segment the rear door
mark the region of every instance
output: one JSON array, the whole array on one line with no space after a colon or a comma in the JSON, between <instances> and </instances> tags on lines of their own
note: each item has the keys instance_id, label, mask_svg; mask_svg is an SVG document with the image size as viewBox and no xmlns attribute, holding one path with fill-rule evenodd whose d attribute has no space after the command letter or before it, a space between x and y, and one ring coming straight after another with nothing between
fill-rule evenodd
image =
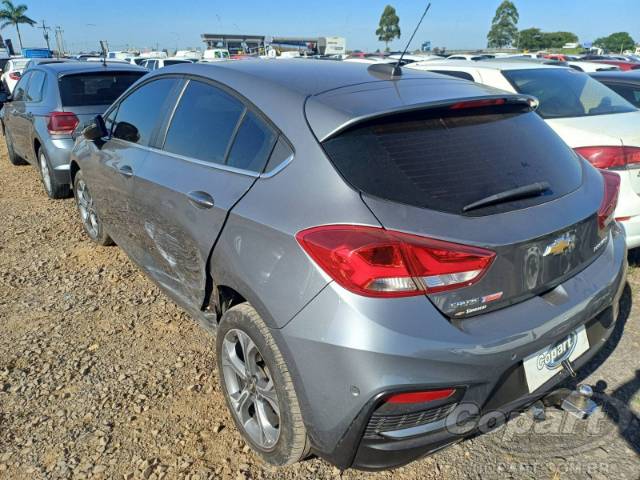
<instances>
[{"instance_id":1,"label":"rear door","mask_svg":"<svg viewBox=\"0 0 640 480\"><path fill-rule=\"evenodd\" d=\"M142 242L136 237L136 226L139 221L138 213L133 199L139 173L147 156L158 127L166 116L166 109L180 81L177 77L155 79L143 84L128 95L108 112L105 121L111 134L102 145L92 144L93 151L92 160L81 166L86 172L85 177L99 213L111 238L137 262L141 259Z\"/></svg>"},{"instance_id":2,"label":"rear door","mask_svg":"<svg viewBox=\"0 0 640 480\"><path fill-rule=\"evenodd\" d=\"M18 156L25 158L27 141L26 136L26 130L27 124L25 116L26 114L26 99L27 91L30 79L33 72L27 72L18 82L14 90L13 100L5 105L5 123L8 127L8 133L10 136L14 150Z\"/></svg>"},{"instance_id":3,"label":"rear door","mask_svg":"<svg viewBox=\"0 0 640 480\"><path fill-rule=\"evenodd\" d=\"M241 100L221 87L207 82L191 79L185 86L171 120L166 129L166 137L150 154L142 169L137 173L139 182L135 199L142 221L140 236L145 239L144 264L157 281L172 291L185 302L197 309L203 304L208 257L231 209L251 187L264 167L276 140L275 130L256 112L248 109Z\"/></svg>"}]
</instances>

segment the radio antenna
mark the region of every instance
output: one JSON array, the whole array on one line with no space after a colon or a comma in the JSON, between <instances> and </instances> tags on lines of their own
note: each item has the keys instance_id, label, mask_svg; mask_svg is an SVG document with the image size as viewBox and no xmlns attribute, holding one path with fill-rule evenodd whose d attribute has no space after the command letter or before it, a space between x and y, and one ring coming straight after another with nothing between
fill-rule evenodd
<instances>
[{"instance_id":1,"label":"radio antenna","mask_svg":"<svg viewBox=\"0 0 640 480\"><path fill-rule=\"evenodd\" d=\"M422 15L409 40L407 44L398 61L393 69L392 76L398 76L402 75L401 67L401 63L405 54L409 48L410 45L422 22L425 17L431 6L431 3L429 3L426 8Z\"/></svg>"}]
</instances>

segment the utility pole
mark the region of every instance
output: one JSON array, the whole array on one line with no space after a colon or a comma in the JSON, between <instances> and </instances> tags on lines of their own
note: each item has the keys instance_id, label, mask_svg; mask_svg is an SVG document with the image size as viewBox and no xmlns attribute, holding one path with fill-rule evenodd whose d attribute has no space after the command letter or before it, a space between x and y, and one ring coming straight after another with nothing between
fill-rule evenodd
<instances>
[{"instance_id":1,"label":"utility pole","mask_svg":"<svg viewBox=\"0 0 640 480\"><path fill-rule=\"evenodd\" d=\"M47 47L50 51L51 50L50 48L49 35L48 31L50 30L50 27L46 26L45 22L46 21L42 20L42 26L40 27L43 31L43 35L47 45Z\"/></svg>"},{"instance_id":2,"label":"utility pole","mask_svg":"<svg viewBox=\"0 0 640 480\"><path fill-rule=\"evenodd\" d=\"M59 56L64 56L66 52L65 53L65 48L64 44L63 35L64 30L59 26L56 26L55 29L56 42Z\"/></svg>"}]
</instances>

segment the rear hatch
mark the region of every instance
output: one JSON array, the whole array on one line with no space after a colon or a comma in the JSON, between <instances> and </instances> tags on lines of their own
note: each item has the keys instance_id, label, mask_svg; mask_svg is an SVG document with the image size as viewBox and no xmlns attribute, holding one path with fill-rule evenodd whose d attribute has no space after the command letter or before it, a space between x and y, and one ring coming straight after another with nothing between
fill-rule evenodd
<instances>
[{"instance_id":1,"label":"rear hatch","mask_svg":"<svg viewBox=\"0 0 640 480\"><path fill-rule=\"evenodd\" d=\"M97 71L67 73L59 77L59 89L63 111L74 113L79 119L78 129L82 129L84 125L92 121L95 116L102 113L126 90L146 72L131 71L105 70Z\"/></svg>"},{"instance_id":2,"label":"rear hatch","mask_svg":"<svg viewBox=\"0 0 640 480\"><path fill-rule=\"evenodd\" d=\"M321 142L326 153L343 178L361 193L363 199L385 228L466 246L479 247L495 253L493 260L475 281L452 288L425 289L432 302L448 317L462 318L497 309L548 291L586 267L604 250L609 231L600 228L597 214L603 198L603 180L599 173L576 155L522 100L506 99L459 101L432 107L361 118L333 132ZM340 100L334 91L331 102ZM512 192L502 200L498 194Z\"/></svg>"}]
</instances>

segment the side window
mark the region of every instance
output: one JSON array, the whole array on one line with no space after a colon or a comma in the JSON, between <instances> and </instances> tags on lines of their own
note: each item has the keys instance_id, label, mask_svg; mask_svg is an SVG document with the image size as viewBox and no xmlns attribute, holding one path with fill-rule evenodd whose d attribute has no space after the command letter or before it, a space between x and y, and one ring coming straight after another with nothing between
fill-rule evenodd
<instances>
[{"instance_id":1,"label":"side window","mask_svg":"<svg viewBox=\"0 0 640 480\"><path fill-rule=\"evenodd\" d=\"M225 92L213 86L197 81L190 81L184 92L176 109L167 133L163 150L173 153L212 163L223 164L225 160L225 155L233 133L244 109L243 104Z\"/></svg>"},{"instance_id":2,"label":"side window","mask_svg":"<svg viewBox=\"0 0 640 480\"><path fill-rule=\"evenodd\" d=\"M635 87L630 85L626 85L607 83L606 86L610 88L623 97L635 106L640 108L640 87Z\"/></svg>"},{"instance_id":3,"label":"side window","mask_svg":"<svg viewBox=\"0 0 640 480\"><path fill-rule=\"evenodd\" d=\"M22 76L16 85L14 90L13 101L24 101L29 80L31 76L31 72L28 72Z\"/></svg>"},{"instance_id":4,"label":"side window","mask_svg":"<svg viewBox=\"0 0 640 480\"><path fill-rule=\"evenodd\" d=\"M103 118L105 125L107 133L108 131L109 137L113 132L113 128L118 111L119 106L115 106L111 112Z\"/></svg>"},{"instance_id":5,"label":"side window","mask_svg":"<svg viewBox=\"0 0 640 480\"><path fill-rule=\"evenodd\" d=\"M162 117L163 110L172 90L178 81L176 78L161 78L140 87L120 102L113 131L113 137L146 146L150 144L154 129L157 123Z\"/></svg>"},{"instance_id":6,"label":"side window","mask_svg":"<svg viewBox=\"0 0 640 480\"><path fill-rule=\"evenodd\" d=\"M460 71L455 71L435 70L431 70L431 72L450 76L466 80L473 81L474 81L472 75L466 72Z\"/></svg>"},{"instance_id":7,"label":"side window","mask_svg":"<svg viewBox=\"0 0 640 480\"><path fill-rule=\"evenodd\" d=\"M155 70L157 67L157 61L155 60L151 60L153 61L148 61L146 67L151 70Z\"/></svg>"},{"instance_id":8,"label":"side window","mask_svg":"<svg viewBox=\"0 0 640 480\"><path fill-rule=\"evenodd\" d=\"M234 142L229 154L227 161L228 166L260 173L264 169L277 137L272 128L266 124L252 112L248 111L244 118L235 138Z\"/></svg>"},{"instance_id":9,"label":"side window","mask_svg":"<svg viewBox=\"0 0 640 480\"><path fill-rule=\"evenodd\" d=\"M40 102L42 98L43 87L45 82L46 76L45 72L39 71L34 71L31 75L31 80L27 89L25 97L25 101L30 102Z\"/></svg>"},{"instance_id":10,"label":"side window","mask_svg":"<svg viewBox=\"0 0 640 480\"><path fill-rule=\"evenodd\" d=\"M264 172L268 174L269 173L276 169L284 162L294 154L292 149L286 140L281 136L278 140L270 156Z\"/></svg>"}]
</instances>

